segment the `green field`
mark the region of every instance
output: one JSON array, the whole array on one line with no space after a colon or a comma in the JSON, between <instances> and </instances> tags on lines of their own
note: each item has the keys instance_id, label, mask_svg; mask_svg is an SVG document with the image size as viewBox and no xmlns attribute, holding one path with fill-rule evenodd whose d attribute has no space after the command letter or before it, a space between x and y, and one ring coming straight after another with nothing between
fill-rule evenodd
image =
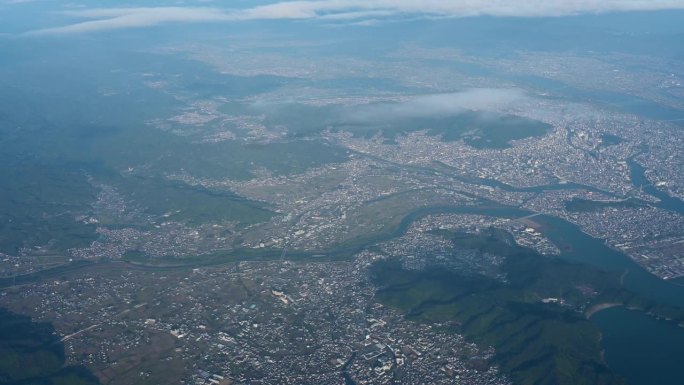
<instances>
[{"instance_id":1,"label":"green field","mask_svg":"<svg viewBox=\"0 0 684 385\"><path fill-rule=\"evenodd\" d=\"M87 182L85 175L77 169L66 169L49 164L26 162L10 162L0 169L0 212L0 251L11 254L18 252L21 247L28 247L49 245L52 250L65 250L69 248L86 246L96 238L95 226L75 220L77 215L88 211L90 202L95 201L95 191Z\"/></svg>"},{"instance_id":2,"label":"green field","mask_svg":"<svg viewBox=\"0 0 684 385\"><path fill-rule=\"evenodd\" d=\"M411 118L372 124L340 125L339 128L353 133L359 136L371 137L379 133L390 140L394 140L397 136L412 132L424 130L431 136L440 136L445 142L462 140L467 144L478 149L490 148L495 149L509 148L511 141L531 137L542 136L551 130L551 126L544 123L510 115L485 114L480 112L471 111L450 117L436 118Z\"/></svg>"}]
</instances>

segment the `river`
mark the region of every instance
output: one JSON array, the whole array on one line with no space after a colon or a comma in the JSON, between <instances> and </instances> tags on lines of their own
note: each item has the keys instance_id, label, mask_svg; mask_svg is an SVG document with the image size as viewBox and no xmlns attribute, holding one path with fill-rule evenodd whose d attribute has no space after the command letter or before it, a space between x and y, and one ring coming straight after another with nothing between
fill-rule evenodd
<instances>
[{"instance_id":1,"label":"river","mask_svg":"<svg viewBox=\"0 0 684 385\"><path fill-rule=\"evenodd\" d=\"M603 332L602 344L605 350L605 359L608 365L616 372L626 377L632 385L679 385L684 384L684 373L681 369L682 361L684 354L684 329L664 320L659 320L637 311L631 311L621 307L615 307L598 312L592 318L599 326Z\"/></svg>"},{"instance_id":2,"label":"river","mask_svg":"<svg viewBox=\"0 0 684 385\"><path fill-rule=\"evenodd\" d=\"M684 372L680 367L680 361L684 354L684 328L677 327L674 323L656 319L641 312L631 311L621 308L610 308L596 312L591 318L602 330L606 361L616 372L625 375L632 385L654 385L684 384ZM543 233L557 245L564 246L560 258L596 266L602 269L624 273L624 288L643 296L667 304L684 307L684 286L660 279L649 273L621 252L609 248L605 243L582 232L577 226L562 219L546 215L539 215L534 219L543 226ZM420 209L409 214L393 232L369 239L364 244L350 247L350 251L387 239L402 235L414 221L429 214L446 213L469 213L511 218L517 218L529 215L530 211L504 207L467 207L435 207ZM635 161L630 161L634 185L644 185L645 190L661 199L658 206L682 213L684 209L684 204L681 200L669 197L646 182L641 168ZM71 270L88 268L88 264L75 264L51 271L21 278L22 284ZM165 268L161 267L128 265L121 263L121 268L146 268L152 270ZM189 268L193 266L170 267L173 268ZM345 381L350 384L347 374ZM1 282L8 286L8 282Z\"/></svg>"},{"instance_id":3,"label":"river","mask_svg":"<svg viewBox=\"0 0 684 385\"><path fill-rule=\"evenodd\" d=\"M629 311L621 307L599 310L591 318L598 325L604 336L602 343L608 365L618 373L626 377L631 385L655 385L684 384L684 373L681 369L681 359L684 355L684 329L677 326L672 322L656 319L638 311ZM664 303L684 307L684 286L660 279L649 273L624 254L609 247L603 242L584 233L577 226L562 219L545 215L538 215L534 220L543 225L543 233L556 244L569 246L563 247L560 259L592 265L606 270L624 273L624 288L643 296ZM416 211L405 219L398 231L405 231L410 223L428 214L445 212L481 214L499 217L516 218L528 215L528 211L511 208L451 207L438 207Z\"/></svg>"},{"instance_id":4,"label":"river","mask_svg":"<svg viewBox=\"0 0 684 385\"><path fill-rule=\"evenodd\" d=\"M605 337L603 342L607 362L617 372L626 376L632 385L649 385L684 384L684 374L677 359L663 359L653 360L653 357L660 357L663 351L670 352L678 358L684 357L684 328L679 328L671 322L655 319L637 311L628 311L621 308L612 308L597 312L592 317L600 328ZM605 243L582 232L579 227L562 219L546 215L539 215L534 219L543 226L542 232L554 243L563 246L560 258L570 261L588 264L607 270L626 273L623 287L640 295L663 303L684 307L684 286L660 279L649 273L621 252L609 248ZM368 241L372 244L381 240L401 236L413 222L429 214L448 213L468 213L510 218L517 218L529 215L529 211L514 208L465 206L467 207L431 207L417 210L406 216L394 232ZM168 269L168 267L140 266L119 263L120 268ZM669 382L652 382L652 375L655 370ZM45 272L27 281L44 278L53 275ZM77 265L72 269L82 269L89 267ZM61 275L71 268L67 267L59 271ZM191 265L172 268L191 268ZM117 263L108 262L113 266Z\"/></svg>"}]
</instances>

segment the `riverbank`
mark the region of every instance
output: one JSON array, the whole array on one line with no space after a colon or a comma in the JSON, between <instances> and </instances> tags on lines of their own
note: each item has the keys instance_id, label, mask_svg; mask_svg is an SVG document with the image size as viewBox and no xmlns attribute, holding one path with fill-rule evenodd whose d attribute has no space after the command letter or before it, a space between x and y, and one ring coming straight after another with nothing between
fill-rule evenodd
<instances>
[{"instance_id":1,"label":"riverbank","mask_svg":"<svg viewBox=\"0 0 684 385\"><path fill-rule=\"evenodd\" d=\"M595 314L603 310L604 310L616 307L624 306L624 304L615 302L611 303L605 303L597 304L592 306L588 309L584 313L587 319L589 319Z\"/></svg>"}]
</instances>

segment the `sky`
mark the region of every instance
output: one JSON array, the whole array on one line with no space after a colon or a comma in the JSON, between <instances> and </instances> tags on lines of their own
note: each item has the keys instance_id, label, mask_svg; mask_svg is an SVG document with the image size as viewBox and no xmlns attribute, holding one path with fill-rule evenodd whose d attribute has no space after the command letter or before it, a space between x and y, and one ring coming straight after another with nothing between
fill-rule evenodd
<instances>
[{"instance_id":1,"label":"sky","mask_svg":"<svg viewBox=\"0 0 684 385\"><path fill-rule=\"evenodd\" d=\"M64 18L65 24L28 31L27 35L81 34L120 29L150 27L165 24L215 22L232 23L249 20L325 20L333 22L348 22L358 24L370 21L384 21L402 18L458 18L480 16L509 17L550 17L617 12L670 10L684 9L684 0L420 0L312 0L275 2L252 6L244 6L245 2L202 0L186 6L124 7L103 8L71 3L65 4L72 8L59 12ZM48 0L0 0L4 7L20 7L29 4L38 4Z\"/></svg>"}]
</instances>

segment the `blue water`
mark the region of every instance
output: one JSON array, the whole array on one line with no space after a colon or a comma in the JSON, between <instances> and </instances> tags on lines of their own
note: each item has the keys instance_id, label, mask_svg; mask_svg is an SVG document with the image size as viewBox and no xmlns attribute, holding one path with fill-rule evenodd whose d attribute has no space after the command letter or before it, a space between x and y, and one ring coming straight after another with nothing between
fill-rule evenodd
<instances>
[{"instance_id":1,"label":"blue water","mask_svg":"<svg viewBox=\"0 0 684 385\"><path fill-rule=\"evenodd\" d=\"M630 385L684 385L684 329L669 321L656 319L642 312L636 311L629 311L623 308L611 308L597 313L591 318L597 324L604 336L602 344L605 350L605 356L608 366L617 373L626 377ZM660 279L649 273L625 255L608 247L602 241L595 239L580 231L577 226L559 218L542 215L534 219L544 224L544 232L555 244L571 246L563 250L561 259L593 265L608 271L627 272L624 281L624 288L662 303L684 307L684 288L681 284ZM519 217L527 213L516 209L492 209L462 208L458 211L505 217Z\"/></svg>"},{"instance_id":2,"label":"blue water","mask_svg":"<svg viewBox=\"0 0 684 385\"><path fill-rule=\"evenodd\" d=\"M653 318L642 312L632 311L619 307L601 311L592 316L592 320L598 324L603 334L602 344L605 350L605 359L608 365L616 372L625 376L631 385L684 385L684 328L678 327L674 323Z\"/></svg>"}]
</instances>

